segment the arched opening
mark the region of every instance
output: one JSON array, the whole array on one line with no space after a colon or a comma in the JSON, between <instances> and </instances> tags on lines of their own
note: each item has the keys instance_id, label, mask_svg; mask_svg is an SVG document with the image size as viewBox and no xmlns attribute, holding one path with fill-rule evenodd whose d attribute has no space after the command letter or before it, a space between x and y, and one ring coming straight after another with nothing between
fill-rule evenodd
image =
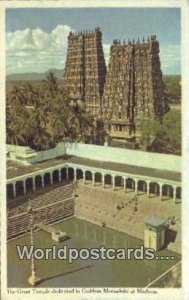
<instances>
[{"instance_id":1,"label":"arched opening","mask_svg":"<svg viewBox=\"0 0 189 300\"><path fill-rule=\"evenodd\" d=\"M115 176L115 188L117 189L121 189L123 185L123 178L120 176Z\"/></svg>"},{"instance_id":2,"label":"arched opening","mask_svg":"<svg viewBox=\"0 0 189 300\"><path fill-rule=\"evenodd\" d=\"M135 181L131 178L127 178L126 181L126 189L129 191L134 191L135 187Z\"/></svg>"},{"instance_id":3,"label":"arched opening","mask_svg":"<svg viewBox=\"0 0 189 300\"><path fill-rule=\"evenodd\" d=\"M24 182L22 181L17 181L16 184L16 196L19 196L24 194Z\"/></svg>"},{"instance_id":4,"label":"arched opening","mask_svg":"<svg viewBox=\"0 0 189 300\"><path fill-rule=\"evenodd\" d=\"M35 178L35 183L36 189L38 189L42 188L42 180L41 175L37 175Z\"/></svg>"},{"instance_id":5,"label":"arched opening","mask_svg":"<svg viewBox=\"0 0 189 300\"><path fill-rule=\"evenodd\" d=\"M74 180L74 169L72 168L68 168L68 180Z\"/></svg>"},{"instance_id":6,"label":"arched opening","mask_svg":"<svg viewBox=\"0 0 189 300\"><path fill-rule=\"evenodd\" d=\"M66 168L62 168L61 171L61 178L64 182L66 179Z\"/></svg>"},{"instance_id":7,"label":"arched opening","mask_svg":"<svg viewBox=\"0 0 189 300\"><path fill-rule=\"evenodd\" d=\"M104 178L106 179L104 179L105 181L105 185L111 186L112 184L112 176L110 174L106 174Z\"/></svg>"},{"instance_id":8,"label":"arched opening","mask_svg":"<svg viewBox=\"0 0 189 300\"><path fill-rule=\"evenodd\" d=\"M7 192L6 190L7 195L7 199L11 199L14 198L13 189L13 184L10 183L6 185Z\"/></svg>"},{"instance_id":9,"label":"arched opening","mask_svg":"<svg viewBox=\"0 0 189 300\"><path fill-rule=\"evenodd\" d=\"M50 185L50 173L45 173L44 176L44 185L46 186Z\"/></svg>"},{"instance_id":10,"label":"arched opening","mask_svg":"<svg viewBox=\"0 0 189 300\"><path fill-rule=\"evenodd\" d=\"M90 171L86 171L85 173L86 183L87 181L91 182L92 180L92 172Z\"/></svg>"},{"instance_id":11,"label":"arched opening","mask_svg":"<svg viewBox=\"0 0 189 300\"><path fill-rule=\"evenodd\" d=\"M32 178L28 178L25 180L26 192L27 193L33 190L33 182Z\"/></svg>"},{"instance_id":12,"label":"arched opening","mask_svg":"<svg viewBox=\"0 0 189 300\"><path fill-rule=\"evenodd\" d=\"M53 181L53 183L55 183L59 182L59 171L58 170L54 170L52 175Z\"/></svg>"},{"instance_id":13,"label":"arched opening","mask_svg":"<svg viewBox=\"0 0 189 300\"><path fill-rule=\"evenodd\" d=\"M76 172L77 180L79 180L83 179L83 171L81 169L77 169Z\"/></svg>"},{"instance_id":14,"label":"arched opening","mask_svg":"<svg viewBox=\"0 0 189 300\"><path fill-rule=\"evenodd\" d=\"M98 172L94 174L94 179L95 183L100 184L102 183L102 174Z\"/></svg>"},{"instance_id":15,"label":"arched opening","mask_svg":"<svg viewBox=\"0 0 189 300\"><path fill-rule=\"evenodd\" d=\"M155 196L159 195L160 191L159 184L155 182L150 182L149 187L150 196L153 197L157 197Z\"/></svg>"},{"instance_id":16,"label":"arched opening","mask_svg":"<svg viewBox=\"0 0 189 300\"><path fill-rule=\"evenodd\" d=\"M143 180L139 180L138 183L138 192L141 194L145 194L147 191L147 183Z\"/></svg>"},{"instance_id":17,"label":"arched opening","mask_svg":"<svg viewBox=\"0 0 189 300\"><path fill-rule=\"evenodd\" d=\"M176 190L176 198L180 200L181 200L181 187L177 187Z\"/></svg>"},{"instance_id":18,"label":"arched opening","mask_svg":"<svg viewBox=\"0 0 189 300\"><path fill-rule=\"evenodd\" d=\"M167 200L173 198L173 187L170 185L166 185L166 184L162 186L162 192L163 200Z\"/></svg>"}]
</instances>

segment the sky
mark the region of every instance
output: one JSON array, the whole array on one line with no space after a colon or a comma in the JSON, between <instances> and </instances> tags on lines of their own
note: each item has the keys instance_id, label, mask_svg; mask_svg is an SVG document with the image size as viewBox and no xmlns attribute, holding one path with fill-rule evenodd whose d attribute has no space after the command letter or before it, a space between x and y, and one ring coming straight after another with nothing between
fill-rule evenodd
<instances>
[{"instance_id":1,"label":"sky","mask_svg":"<svg viewBox=\"0 0 189 300\"><path fill-rule=\"evenodd\" d=\"M16 8L6 10L6 68L7 74L33 72L43 73L50 69L63 69L65 65L67 49L67 37L70 31L78 31L100 27L102 34L102 39L105 58L108 63L110 49L113 39L136 39L156 35L160 45L160 51L161 67L164 74L181 74L181 17L179 8Z\"/></svg>"}]
</instances>

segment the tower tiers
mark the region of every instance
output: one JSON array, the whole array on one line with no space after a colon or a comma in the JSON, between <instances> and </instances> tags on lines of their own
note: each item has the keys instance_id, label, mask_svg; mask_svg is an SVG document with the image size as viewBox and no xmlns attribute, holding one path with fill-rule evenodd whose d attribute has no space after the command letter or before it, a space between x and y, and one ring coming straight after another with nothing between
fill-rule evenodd
<instances>
[{"instance_id":1,"label":"tower tiers","mask_svg":"<svg viewBox=\"0 0 189 300\"><path fill-rule=\"evenodd\" d=\"M86 31L78 33L70 33L68 37L68 45L67 58L65 70L63 80L73 104L78 103L82 104L89 113L94 116L99 116L101 105L101 100L104 88L105 79L106 75L106 68L102 45L102 34L98 26L95 30L91 31Z\"/></svg>"},{"instance_id":2,"label":"tower tiers","mask_svg":"<svg viewBox=\"0 0 189 300\"><path fill-rule=\"evenodd\" d=\"M79 103L94 117L102 117L107 131L111 137L125 139L135 138L140 137L141 125L141 121L146 120L160 118L168 111L168 107L164 91L164 84L162 79L162 75L159 54L159 44L154 35L145 39L134 41L136 40L121 43L121 40L114 40L110 50L110 57L107 71L106 68L102 45L102 33L98 27L94 30L75 33L71 32L68 37L68 45L67 58L63 80L65 86L68 92L72 104Z\"/></svg>"},{"instance_id":3,"label":"tower tiers","mask_svg":"<svg viewBox=\"0 0 189 300\"><path fill-rule=\"evenodd\" d=\"M107 122L109 132L112 137L129 138L135 137L140 131L140 124L142 120L148 119L152 119L163 116L167 109L166 100L164 94L164 87L160 65L159 52L159 44L155 36L152 36L145 41L144 38L141 44L139 40L127 43L114 40L111 47L110 56L103 99L103 114L104 118Z\"/></svg>"}]
</instances>

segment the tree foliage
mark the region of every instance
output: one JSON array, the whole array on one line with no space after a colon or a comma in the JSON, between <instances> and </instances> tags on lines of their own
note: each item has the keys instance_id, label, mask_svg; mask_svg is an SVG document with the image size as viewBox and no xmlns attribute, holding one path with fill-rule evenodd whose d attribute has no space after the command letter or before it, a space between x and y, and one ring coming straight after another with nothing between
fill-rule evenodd
<instances>
[{"instance_id":1,"label":"tree foliage","mask_svg":"<svg viewBox=\"0 0 189 300\"><path fill-rule=\"evenodd\" d=\"M30 146L32 148L38 150L48 149L56 146L57 143L63 141L67 138L73 139L79 141L85 141L90 134L94 129L94 124L93 120L82 107L76 104L71 106L67 93L52 72L45 79L38 85L33 86L29 84L19 86L14 86L7 94L7 117L6 121L7 131L7 143L18 145Z\"/></svg>"},{"instance_id":2,"label":"tree foliage","mask_svg":"<svg viewBox=\"0 0 189 300\"><path fill-rule=\"evenodd\" d=\"M178 110L174 110L168 112L161 121L155 120L147 120L141 123L141 134L140 143L142 147L148 150L155 152L166 153L181 154L181 114Z\"/></svg>"},{"instance_id":3,"label":"tree foliage","mask_svg":"<svg viewBox=\"0 0 189 300\"><path fill-rule=\"evenodd\" d=\"M170 104L171 103L175 103L179 104L181 101L181 76L179 75L167 75L163 78L165 85L165 90L167 98Z\"/></svg>"}]
</instances>

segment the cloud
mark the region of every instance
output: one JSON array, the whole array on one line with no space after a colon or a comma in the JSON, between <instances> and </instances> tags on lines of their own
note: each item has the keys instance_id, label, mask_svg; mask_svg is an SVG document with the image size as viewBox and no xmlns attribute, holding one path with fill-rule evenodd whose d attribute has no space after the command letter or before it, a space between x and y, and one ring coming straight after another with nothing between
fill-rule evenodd
<instances>
[{"instance_id":1,"label":"cloud","mask_svg":"<svg viewBox=\"0 0 189 300\"><path fill-rule=\"evenodd\" d=\"M164 74L181 74L181 49L180 45L166 45L168 46L163 45L161 46L160 47L160 53L161 67Z\"/></svg>"},{"instance_id":2,"label":"cloud","mask_svg":"<svg viewBox=\"0 0 189 300\"><path fill-rule=\"evenodd\" d=\"M33 30L29 28L21 31L9 32L6 35L6 42L7 64L6 68L7 70L7 74L13 73L28 72L44 72L52 68L63 69L66 58L67 44L67 37L72 28L66 25L59 25L51 31L53 32L48 33L39 28Z\"/></svg>"},{"instance_id":3,"label":"cloud","mask_svg":"<svg viewBox=\"0 0 189 300\"><path fill-rule=\"evenodd\" d=\"M103 44L103 50L106 63L106 65L108 65L110 54L110 50L111 44Z\"/></svg>"},{"instance_id":4,"label":"cloud","mask_svg":"<svg viewBox=\"0 0 189 300\"><path fill-rule=\"evenodd\" d=\"M67 39L69 32L73 30L69 25L58 25L49 33L48 33L39 28L33 29L27 28L21 31L9 32L6 35L6 40L7 62L6 66L7 74L15 73L34 72L44 72L51 68L63 69L66 61L67 47ZM179 45L160 45L160 51L161 67L164 74L174 74L180 72L181 50ZM108 65L111 44L104 42L103 47L106 64Z\"/></svg>"}]
</instances>

